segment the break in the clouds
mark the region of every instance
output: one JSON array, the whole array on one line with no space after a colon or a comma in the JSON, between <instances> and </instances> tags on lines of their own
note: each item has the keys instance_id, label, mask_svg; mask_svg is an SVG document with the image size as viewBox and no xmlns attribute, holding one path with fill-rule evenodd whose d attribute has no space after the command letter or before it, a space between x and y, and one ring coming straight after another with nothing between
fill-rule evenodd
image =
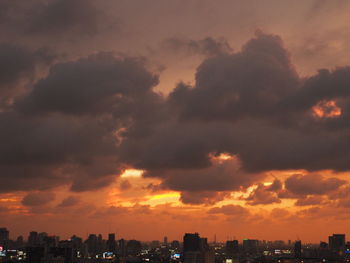
<instances>
[{"instance_id":1,"label":"break in the clouds","mask_svg":"<svg viewBox=\"0 0 350 263\"><path fill-rule=\"evenodd\" d=\"M346 156L349 154L347 129L348 101L347 87L350 82L350 74L347 68L336 69L332 71L324 70L308 78L300 78L280 37L259 32L237 52L226 50L206 59L198 66L194 85L179 84L167 97L153 90L158 83L158 76L147 68L144 60L105 52L91 55L51 66L46 76L35 82L26 93L13 98L13 105L0 113L2 146L1 151L1 178L12 178L11 182L2 187L2 191L47 189L62 185L70 185L73 191L92 190L109 185L125 166L145 170L145 176L161 178L162 188L180 191L183 203L211 203L219 201L228 196L230 191L242 190L262 179L265 171L294 169L317 170L327 169L344 171L350 169ZM345 183L341 180L312 175L296 175L286 179L286 189L295 195L322 194L335 190ZM246 199L249 205L279 203L278 197L265 186L261 185ZM15 83L35 62L35 56L22 51L16 53L19 61L23 61L11 76L11 82ZM231 157L220 161L222 153ZM9 76L4 74L2 82L8 81ZM333 129L334 125L341 125L342 129ZM203 49L200 43L195 48ZM332 104L318 104L327 101ZM273 187L281 187L275 182Z\"/></svg>"},{"instance_id":2,"label":"break in the clouds","mask_svg":"<svg viewBox=\"0 0 350 263\"><path fill-rule=\"evenodd\" d=\"M147 45L152 45L154 36L151 30L137 30L133 22L118 12L112 18L104 7L126 9L125 15L135 16L128 3L117 3L74 0L26 1L4 1L0 5L0 27L9 37L0 46L0 92L2 96L0 106L0 177L5 183L0 186L0 192L31 191L22 201L26 206L47 199L38 195L66 185L73 192L92 191L111 185L124 170L130 168L143 170L144 178L158 179L157 191L179 191L182 203L211 205L230 198L233 191L245 191L254 184L256 188L243 200L250 205L280 204L287 197L299 198L296 205L302 206L323 203L317 196L341 194L346 181L321 175L323 170L349 171L349 151L350 71L348 67L321 69L312 75L301 76L282 37L259 30L239 48L231 48L230 36L210 35L186 36L173 32L165 33L154 24L155 32L162 31L157 43L162 52L180 54L202 60L195 69L193 82L181 82L182 76L174 74L177 80L168 96L162 93L162 73L153 71L152 58L145 58L138 52L118 52L117 46L125 47L120 38L130 36L129 47L137 47L139 35L151 39ZM271 170L304 170L305 174L276 180L269 187L261 183ZM108 37L117 39L113 52L99 48L97 40L105 30L112 30ZM205 18L212 17L205 8L186 3L190 10L194 9ZM57 207L74 207L79 200L68 196ZM119 190L128 191L135 187L126 180L120 183ZM310 5L310 10L323 10L323 5ZM184 24L193 25L185 20L177 22L180 27ZM137 19L147 19L147 14L139 14ZM146 37L142 31L150 32ZM78 42L82 50L77 51ZM160 11L166 7L159 5Z\"/></svg>"}]
</instances>

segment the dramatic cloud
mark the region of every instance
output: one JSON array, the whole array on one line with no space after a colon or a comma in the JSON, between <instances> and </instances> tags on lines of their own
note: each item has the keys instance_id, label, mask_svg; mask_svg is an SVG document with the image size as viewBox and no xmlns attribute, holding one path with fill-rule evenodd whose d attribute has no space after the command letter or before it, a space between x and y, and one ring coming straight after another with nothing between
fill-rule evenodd
<instances>
[{"instance_id":1,"label":"dramatic cloud","mask_svg":"<svg viewBox=\"0 0 350 263\"><path fill-rule=\"evenodd\" d=\"M182 52L189 55L196 54L207 56L216 56L232 52L232 49L226 39L215 39L208 37L200 40L187 40L179 38L173 38L167 39L162 43L162 47L177 52Z\"/></svg>"},{"instance_id":2,"label":"dramatic cloud","mask_svg":"<svg viewBox=\"0 0 350 263\"><path fill-rule=\"evenodd\" d=\"M232 121L248 117L264 117L278 113L277 109L281 108L281 101L292 92L298 88L300 81L289 59L289 55L283 47L281 39L276 36L265 35L261 33L257 33L257 37L245 44L240 53L218 56L204 61L199 67L196 74L196 83L194 88L180 86L175 89L170 96L170 101L181 108L181 116L185 119L195 119L212 121L217 120L225 120Z\"/></svg>"},{"instance_id":3,"label":"dramatic cloud","mask_svg":"<svg viewBox=\"0 0 350 263\"><path fill-rule=\"evenodd\" d=\"M280 37L257 32L255 37L247 42L239 53L231 53L223 42L206 39L194 45L199 49L214 48L221 51L215 51L198 66L194 87L180 83L167 98L153 90L158 83L158 76L150 71L142 59L102 52L53 65L46 76L36 82L28 92L15 100L14 107L1 113L0 121L6 129L0 132L2 143L0 170L7 171L0 176L16 178L13 185L9 184L1 191L29 189L47 189L62 185L70 185L72 191L94 190L111 184L123 168L143 169L145 178L156 178L161 180L160 187L181 192L180 200L185 203L198 204L211 204L229 198L232 191L243 190L266 177L265 171L293 169L318 170L326 169L347 170L349 165L345 157L349 149L343 141L348 141L346 126L348 69L344 68L333 71L320 71L317 75L303 79L298 76ZM316 175L294 175L286 180L286 189L282 191L282 182L276 179L271 186L259 185L246 200L249 205L280 203L280 198L288 196L323 195L338 189L345 181L334 178L327 179ZM344 129L339 131L332 128L335 122L342 122ZM44 182L39 186L29 183L42 177ZM121 188L128 189L129 185L125 184ZM28 131L20 137L23 130Z\"/></svg>"},{"instance_id":4,"label":"dramatic cloud","mask_svg":"<svg viewBox=\"0 0 350 263\"><path fill-rule=\"evenodd\" d=\"M37 206L42 206L47 204L51 202L55 199L55 194L51 192L34 192L27 194L22 200L22 204L26 206L34 207Z\"/></svg>"},{"instance_id":5,"label":"dramatic cloud","mask_svg":"<svg viewBox=\"0 0 350 263\"><path fill-rule=\"evenodd\" d=\"M56 207L62 208L71 207L77 205L80 201L81 200L77 197L73 196L69 196L67 197L61 201L61 203Z\"/></svg>"},{"instance_id":6,"label":"dramatic cloud","mask_svg":"<svg viewBox=\"0 0 350 263\"><path fill-rule=\"evenodd\" d=\"M215 204L215 203L223 200L227 197L229 197L229 193L227 192L206 191L194 191L196 192L190 191L183 191L182 190L180 199L183 203L188 204L192 204L196 205L201 204L211 205Z\"/></svg>"},{"instance_id":7,"label":"dramatic cloud","mask_svg":"<svg viewBox=\"0 0 350 263\"><path fill-rule=\"evenodd\" d=\"M318 205L322 204L325 200L322 196L308 196L308 197L300 199L297 200L295 204L297 206L305 206L314 205Z\"/></svg>"},{"instance_id":8,"label":"dramatic cloud","mask_svg":"<svg viewBox=\"0 0 350 263\"><path fill-rule=\"evenodd\" d=\"M257 188L253 190L253 192L246 198L245 199L249 205L271 204L274 203L281 203L281 201L278 197L276 193L277 192L272 192L269 187L264 186L263 184L259 184ZM273 189L274 187L270 188Z\"/></svg>"},{"instance_id":9,"label":"dramatic cloud","mask_svg":"<svg viewBox=\"0 0 350 263\"><path fill-rule=\"evenodd\" d=\"M306 195L323 195L328 193L339 189L343 185L347 183L347 181L336 178L325 178L324 176L316 174L300 175L302 174L296 174L286 179L285 184L286 189L290 191L295 194Z\"/></svg>"},{"instance_id":10,"label":"dramatic cloud","mask_svg":"<svg viewBox=\"0 0 350 263\"><path fill-rule=\"evenodd\" d=\"M30 50L24 46L6 43L0 43L0 93L1 97L0 102L0 108L2 103L10 104L18 91L22 88L23 90L23 85L29 83L33 80L40 69L49 65L53 60L55 56L51 54L46 49Z\"/></svg>"},{"instance_id":11,"label":"dramatic cloud","mask_svg":"<svg viewBox=\"0 0 350 263\"><path fill-rule=\"evenodd\" d=\"M94 114L104 112L108 113L113 112L113 107L118 109L119 103L123 106L128 106L126 101L138 99L143 96L147 96L150 89L157 84L157 77L146 71L141 62L135 59L127 58L115 59L111 53L100 53L76 61L57 64L52 67L49 74L46 78L39 81L34 87L31 93L18 103L20 109L26 112L37 112L41 113L50 112L59 112L69 114ZM124 111L126 115L130 114L127 109L119 109L119 112Z\"/></svg>"},{"instance_id":12,"label":"dramatic cloud","mask_svg":"<svg viewBox=\"0 0 350 263\"><path fill-rule=\"evenodd\" d=\"M83 37L95 35L107 27L115 26L115 21L111 20L93 1L87 0L48 0L50 1L34 0L25 1L17 0L3 0L0 5L1 12L0 13L1 29L8 36L16 38L27 37L43 39L48 39L52 37L59 41L77 39L77 37Z\"/></svg>"},{"instance_id":13,"label":"dramatic cloud","mask_svg":"<svg viewBox=\"0 0 350 263\"><path fill-rule=\"evenodd\" d=\"M249 210L241 206L237 205L223 205L225 206L218 207L214 207L209 210L208 213L213 214L222 214L230 216L245 216L249 215Z\"/></svg>"},{"instance_id":14,"label":"dramatic cloud","mask_svg":"<svg viewBox=\"0 0 350 263\"><path fill-rule=\"evenodd\" d=\"M0 139L2 146L0 152L0 178L8 182L6 185L2 184L0 190L5 191L39 189L44 189L74 182L73 188L79 190L104 186L112 180L108 177L109 182L100 182L102 177L118 174L118 165L116 161L116 151L115 146L118 140L110 133L114 130L108 125L96 120L83 120L66 118L58 116L47 118L27 118L14 113L2 112L0 116L0 123L3 128L0 133Z\"/></svg>"},{"instance_id":15,"label":"dramatic cloud","mask_svg":"<svg viewBox=\"0 0 350 263\"><path fill-rule=\"evenodd\" d=\"M84 235L87 229L99 230L118 221L118 235L157 239L166 233L169 237L180 229L200 232L205 228L208 237L214 233L226 238L229 228L240 238L249 233L263 239L276 237L274 233L286 233L278 238L289 239L297 233L308 233L303 240L312 240L327 231L327 220L335 220L334 231L343 231L348 223L350 190L347 177L350 170L350 64L349 4L345 0L279 1L238 1L224 0L219 3L209 0L174 1L52 0L0 0L0 202L1 224L11 227L11 237L46 225L48 231L53 226L61 233L80 231ZM254 219L249 225L244 219L253 215ZM136 171L137 176L126 176L129 171ZM232 221L238 226L232 230Z\"/></svg>"}]
</instances>

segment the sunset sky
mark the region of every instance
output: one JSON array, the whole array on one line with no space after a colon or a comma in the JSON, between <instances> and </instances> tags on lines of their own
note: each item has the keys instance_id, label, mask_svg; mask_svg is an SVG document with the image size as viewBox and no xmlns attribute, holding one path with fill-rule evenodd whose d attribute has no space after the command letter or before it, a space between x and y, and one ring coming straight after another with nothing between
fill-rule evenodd
<instances>
[{"instance_id":1,"label":"sunset sky","mask_svg":"<svg viewBox=\"0 0 350 263\"><path fill-rule=\"evenodd\" d=\"M331 233L350 233L350 0L217 0L0 0L0 227L8 227L12 238L22 235L27 237L30 230L41 231L67 238L74 234L86 238L88 233L116 233L118 238L148 240L167 238L181 240L184 232L198 232L212 241L215 234L218 240L253 238L264 240L301 240L305 242L325 241Z\"/></svg>"}]
</instances>

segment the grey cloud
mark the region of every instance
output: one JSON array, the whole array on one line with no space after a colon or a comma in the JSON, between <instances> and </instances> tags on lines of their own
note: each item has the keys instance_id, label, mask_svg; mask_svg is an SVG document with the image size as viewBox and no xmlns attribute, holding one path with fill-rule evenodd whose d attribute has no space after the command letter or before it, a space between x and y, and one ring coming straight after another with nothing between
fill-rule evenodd
<instances>
[{"instance_id":1,"label":"grey cloud","mask_svg":"<svg viewBox=\"0 0 350 263\"><path fill-rule=\"evenodd\" d=\"M56 42L69 41L94 36L102 31L107 27L116 27L118 24L116 20L108 16L105 11L100 8L96 2L88 0L51 0L47 1L37 0L30 0L26 1L16 0L3 0L0 6L1 8L0 19L1 23L0 27L7 36L16 39L24 39L55 40Z\"/></svg>"},{"instance_id":2,"label":"grey cloud","mask_svg":"<svg viewBox=\"0 0 350 263\"><path fill-rule=\"evenodd\" d=\"M49 74L46 78L39 81L34 87L30 94L26 96L21 100L17 102L18 109L24 112L42 113L49 112L60 112L68 114L94 114L104 112L110 112L120 103L126 104L126 101L136 99L140 96L147 95L151 88L158 83L157 77L148 72L139 60L130 58L116 58L110 53L99 53L76 61L56 64L50 70Z\"/></svg>"},{"instance_id":3,"label":"grey cloud","mask_svg":"<svg viewBox=\"0 0 350 263\"><path fill-rule=\"evenodd\" d=\"M269 188L268 186L264 186L263 184L259 184L257 188L253 190L253 191L247 198L243 199L246 200L248 205L256 205L277 203L281 203L281 201L278 197L276 192L272 192Z\"/></svg>"},{"instance_id":4,"label":"grey cloud","mask_svg":"<svg viewBox=\"0 0 350 263\"><path fill-rule=\"evenodd\" d=\"M199 205L201 204L212 205L218 202L223 200L227 197L229 197L230 193L228 192L208 191L182 191L181 194L180 199L182 203L189 204Z\"/></svg>"},{"instance_id":5,"label":"grey cloud","mask_svg":"<svg viewBox=\"0 0 350 263\"><path fill-rule=\"evenodd\" d=\"M274 191L275 192L281 190L283 186L283 182L282 184L281 180L277 179L275 179L272 184L266 187L266 190L270 191Z\"/></svg>"},{"instance_id":6,"label":"grey cloud","mask_svg":"<svg viewBox=\"0 0 350 263\"><path fill-rule=\"evenodd\" d=\"M127 180L122 180L119 185L119 189L121 189L123 191L127 190L131 188L132 188L132 184Z\"/></svg>"},{"instance_id":7,"label":"grey cloud","mask_svg":"<svg viewBox=\"0 0 350 263\"><path fill-rule=\"evenodd\" d=\"M223 205L225 206L211 208L208 212L210 214L222 214L232 216L248 215L249 214L249 210L241 206L237 205Z\"/></svg>"},{"instance_id":8,"label":"grey cloud","mask_svg":"<svg viewBox=\"0 0 350 263\"><path fill-rule=\"evenodd\" d=\"M27 195L23 197L22 202L23 205L31 207L41 206L46 205L53 201L55 198L55 194L51 192L31 192L33 193L28 193Z\"/></svg>"},{"instance_id":9,"label":"grey cloud","mask_svg":"<svg viewBox=\"0 0 350 263\"><path fill-rule=\"evenodd\" d=\"M0 152L0 176L7 184L2 184L1 191L6 191L51 188L60 185L67 185L73 181L73 188L77 190L90 189L105 186L112 181L111 174L118 175L118 166L115 147L117 140L113 134L113 127L97 120L87 119L86 120L65 118L61 116L46 118L29 118L21 116L15 113L3 112L0 116L1 129L0 138L2 146Z\"/></svg>"},{"instance_id":10,"label":"grey cloud","mask_svg":"<svg viewBox=\"0 0 350 263\"><path fill-rule=\"evenodd\" d=\"M56 57L53 53L44 48L33 50L21 45L12 44L3 42L4 43L0 43L0 96L1 94L0 103L0 109L3 109L9 106L17 95L24 92L24 89L36 79L38 74L41 70L45 69L53 62Z\"/></svg>"},{"instance_id":11,"label":"grey cloud","mask_svg":"<svg viewBox=\"0 0 350 263\"><path fill-rule=\"evenodd\" d=\"M293 193L297 194L306 195L312 195L310 194L318 195L322 195L339 189L343 185L347 184L347 181L343 180L333 177L329 178L325 178L324 176L316 174L308 174L306 175L296 174L286 179L285 184L286 189L287 189Z\"/></svg>"},{"instance_id":12,"label":"grey cloud","mask_svg":"<svg viewBox=\"0 0 350 263\"><path fill-rule=\"evenodd\" d=\"M73 196L69 196L67 197L61 201L61 203L56 207L62 208L71 207L77 205L80 201L81 200L77 197Z\"/></svg>"},{"instance_id":13,"label":"grey cloud","mask_svg":"<svg viewBox=\"0 0 350 263\"><path fill-rule=\"evenodd\" d=\"M177 53L183 53L186 55L195 55L197 54L207 56L216 56L231 53L232 49L226 39L215 39L211 37L207 37L207 38L196 40L177 38L170 38L163 41L161 46L166 49L173 51Z\"/></svg>"},{"instance_id":14,"label":"grey cloud","mask_svg":"<svg viewBox=\"0 0 350 263\"><path fill-rule=\"evenodd\" d=\"M276 114L276 111L281 105L282 100L297 89L300 81L290 61L288 52L284 49L281 39L277 36L266 35L262 33L257 33L257 36L244 45L242 51L238 53L219 56L205 60L197 69L195 86L192 88L181 86L175 89L170 95L170 101L179 108L182 118L212 121L219 120L227 120L232 121L248 117L265 117L269 115Z\"/></svg>"},{"instance_id":15,"label":"grey cloud","mask_svg":"<svg viewBox=\"0 0 350 263\"><path fill-rule=\"evenodd\" d=\"M315 205L319 205L325 202L325 199L321 196L307 196L306 198L298 199L295 203L296 206L306 206Z\"/></svg>"},{"instance_id":16,"label":"grey cloud","mask_svg":"<svg viewBox=\"0 0 350 263\"><path fill-rule=\"evenodd\" d=\"M17 178L23 185L7 183L2 191L33 189L40 186L31 185L30 180L43 178L43 187L48 189L58 185L70 185L73 191L93 190L110 184L124 166L146 170L145 176L156 177L162 179L161 188L181 191L181 201L188 203L214 203L227 197L230 191L243 189L261 180L269 170L303 169L313 171L325 169L349 171L349 139L347 127L348 97L347 89L349 70L345 68L320 72L314 76L302 79L297 75L280 38L260 32L237 53L222 54L205 59L198 68L194 87L180 83L167 99L152 89L158 84L158 76L149 71L140 59L125 57L116 57L111 53L99 53L52 66L47 76L35 83L29 92L16 100L14 108L0 114L1 132L0 169L2 178ZM309 194L322 195L336 190L345 183L340 179L296 175L286 180L286 190L281 190L281 183L277 180L269 187L261 187L249 201L253 204L278 201L283 196L303 197ZM343 115L333 120L318 120L312 116L312 107L321 101L335 99L343 111ZM231 154L235 159L221 162L212 161L221 153ZM333 122L343 122L343 129L334 129ZM314 178L317 182L313 184L309 178ZM30 173L23 173L29 167Z\"/></svg>"}]
</instances>

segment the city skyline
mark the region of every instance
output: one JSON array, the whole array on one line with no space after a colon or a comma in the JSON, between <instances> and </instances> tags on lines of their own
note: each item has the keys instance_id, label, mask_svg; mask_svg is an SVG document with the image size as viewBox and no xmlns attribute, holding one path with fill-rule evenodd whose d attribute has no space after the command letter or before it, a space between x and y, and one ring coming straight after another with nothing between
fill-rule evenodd
<instances>
[{"instance_id":1,"label":"city skyline","mask_svg":"<svg viewBox=\"0 0 350 263\"><path fill-rule=\"evenodd\" d=\"M324 242L330 233L343 233L350 237L350 81L350 2L345 0L268 0L264 1L160 0L145 1L105 0L0 0L0 227L8 227L13 238L33 230L54 234L66 239L73 233L85 238L88 233L114 233L124 238L145 241L161 239L165 235L172 240L181 240L183 233L200 233L209 240L225 241L229 237L265 240L301 240L308 243Z\"/></svg>"},{"instance_id":2,"label":"city skyline","mask_svg":"<svg viewBox=\"0 0 350 263\"><path fill-rule=\"evenodd\" d=\"M113 262L125 263L132 262L174 263L178 262L191 263L221 263L248 262L252 260L263 263L274 262L349 262L350 258L350 244L347 240L345 234L333 234L328 237L328 243L323 241L318 244L310 244L304 243L300 240L285 242L281 240L270 241L253 239L231 240L224 242L210 242L207 237L203 237L198 233L184 233L182 241L176 240L170 241L166 235L162 241L156 240L149 242L141 242L135 239L127 240L116 237L115 233L109 233L106 239L100 234L89 234L86 239L74 235L67 240L62 240L59 236L55 236L42 232L31 231L26 239L20 236L14 240L9 239L9 230L5 228L0 228L0 262L54 263L64 263Z\"/></svg>"}]
</instances>

